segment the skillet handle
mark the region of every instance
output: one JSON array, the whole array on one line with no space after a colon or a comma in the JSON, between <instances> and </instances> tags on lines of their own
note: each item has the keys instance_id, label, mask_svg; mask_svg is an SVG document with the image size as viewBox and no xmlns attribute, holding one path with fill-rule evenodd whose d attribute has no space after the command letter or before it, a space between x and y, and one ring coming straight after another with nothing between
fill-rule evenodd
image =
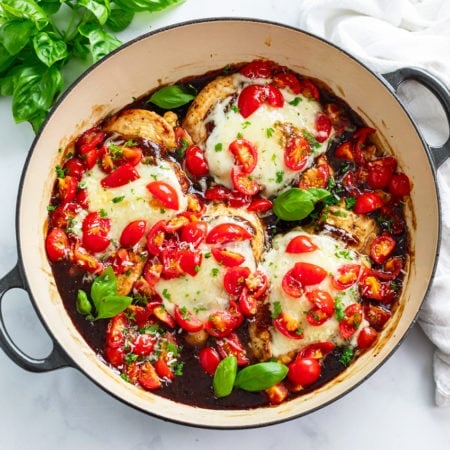
<instances>
[{"instance_id":1,"label":"skillet handle","mask_svg":"<svg viewBox=\"0 0 450 450\"><path fill-rule=\"evenodd\" d=\"M17 347L9 335L4 322L2 308L2 300L6 292L13 288L20 288L26 290L18 265L17 265L0 280L0 346L9 357L13 361L18 365L24 369L33 372L47 372L64 367L73 365L66 354L62 350L57 343L53 339L53 348L50 354L46 357L42 359L36 359L29 356Z\"/></svg>"},{"instance_id":2,"label":"skillet handle","mask_svg":"<svg viewBox=\"0 0 450 450\"><path fill-rule=\"evenodd\" d=\"M407 80L413 80L422 84L430 90L434 94L441 104L446 114L447 120L450 125L450 92L446 85L427 71L420 68L412 67L407 67L388 73L382 75L394 89L396 91L401 83ZM445 143L441 146L435 147L429 145L430 151L430 155L436 169L450 156L450 134Z\"/></svg>"}]
</instances>

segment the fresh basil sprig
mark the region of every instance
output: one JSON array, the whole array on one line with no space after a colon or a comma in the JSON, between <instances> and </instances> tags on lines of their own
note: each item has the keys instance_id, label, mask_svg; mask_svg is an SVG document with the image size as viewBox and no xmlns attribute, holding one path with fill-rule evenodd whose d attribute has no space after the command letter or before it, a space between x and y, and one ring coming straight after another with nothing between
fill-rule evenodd
<instances>
[{"instance_id":1,"label":"fresh basil sprig","mask_svg":"<svg viewBox=\"0 0 450 450\"><path fill-rule=\"evenodd\" d=\"M80 314L85 315L87 320L96 320L109 318L113 317L126 309L132 303L132 298L128 296L121 296L116 294L118 290L116 277L112 268L108 267L92 282L90 294L91 298L90 301L85 291L79 289L76 304L77 310ZM91 313L95 310L95 316Z\"/></svg>"},{"instance_id":2,"label":"fresh basil sprig","mask_svg":"<svg viewBox=\"0 0 450 450\"><path fill-rule=\"evenodd\" d=\"M112 33L121 31L129 26L136 13L160 11L183 2L183 0L3 0L0 3L0 96L12 96L12 111L14 119L17 123L28 121L37 133L57 98L64 88L63 69L70 62L75 59L83 61L88 65L97 61L123 43ZM80 73L86 66L79 69Z\"/></svg>"},{"instance_id":3,"label":"fresh basil sprig","mask_svg":"<svg viewBox=\"0 0 450 450\"><path fill-rule=\"evenodd\" d=\"M328 190L319 188L299 189L301 188L290 188L282 193L273 200L273 213L279 218L286 221L292 221L301 220L309 216L314 210L316 204L332 195Z\"/></svg>"},{"instance_id":4,"label":"fresh basil sprig","mask_svg":"<svg viewBox=\"0 0 450 450\"><path fill-rule=\"evenodd\" d=\"M288 372L288 368L286 365L276 362L263 362L248 366L239 371L235 380L234 386L241 389L252 392L262 391L271 387L283 380L286 376Z\"/></svg>"},{"instance_id":5,"label":"fresh basil sprig","mask_svg":"<svg viewBox=\"0 0 450 450\"><path fill-rule=\"evenodd\" d=\"M213 378L213 388L215 396L218 398L224 397L230 395L233 389L236 377L237 371L237 359L234 355L230 355L221 360L216 369Z\"/></svg>"},{"instance_id":6,"label":"fresh basil sprig","mask_svg":"<svg viewBox=\"0 0 450 450\"><path fill-rule=\"evenodd\" d=\"M169 110L175 108L177 108L186 104L193 100L195 97L195 92L186 88L182 86L176 85L169 85L161 88L154 92L150 97L147 102L152 103L161 108Z\"/></svg>"}]
</instances>

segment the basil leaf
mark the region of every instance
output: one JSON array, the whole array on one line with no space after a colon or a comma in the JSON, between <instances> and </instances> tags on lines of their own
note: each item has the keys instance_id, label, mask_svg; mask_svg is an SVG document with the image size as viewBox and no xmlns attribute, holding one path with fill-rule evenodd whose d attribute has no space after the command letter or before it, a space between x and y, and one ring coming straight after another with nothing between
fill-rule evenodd
<instances>
[{"instance_id":1,"label":"basil leaf","mask_svg":"<svg viewBox=\"0 0 450 450\"><path fill-rule=\"evenodd\" d=\"M20 68L17 72L14 79L14 90L12 102L13 115L16 122L29 121L43 113L47 113L57 95L61 90L63 85L61 73L56 67L52 67L48 68L42 64Z\"/></svg>"},{"instance_id":2,"label":"basil leaf","mask_svg":"<svg viewBox=\"0 0 450 450\"><path fill-rule=\"evenodd\" d=\"M53 65L54 63L67 57L68 55L67 45L63 40L59 39L55 33L40 32L33 37L33 46L35 50L37 56L45 65L49 67Z\"/></svg>"},{"instance_id":3,"label":"basil leaf","mask_svg":"<svg viewBox=\"0 0 450 450\"><path fill-rule=\"evenodd\" d=\"M50 15L54 14L58 12L62 3L61 0L41 0L43 1L39 1L39 5L46 13Z\"/></svg>"},{"instance_id":4,"label":"basil leaf","mask_svg":"<svg viewBox=\"0 0 450 450\"><path fill-rule=\"evenodd\" d=\"M15 58L12 56L10 54L2 44L0 42L0 73L6 71L14 62Z\"/></svg>"},{"instance_id":5,"label":"basil leaf","mask_svg":"<svg viewBox=\"0 0 450 450\"><path fill-rule=\"evenodd\" d=\"M99 307L98 306L104 297L112 296L117 294L117 280L114 272L112 267L108 266L103 272L102 274L95 278L92 284L91 289L91 296L95 307L98 311Z\"/></svg>"},{"instance_id":6,"label":"basil leaf","mask_svg":"<svg viewBox=\"0 0 450 450\"><path fill-rule=\"evenodd\" d=\"M78 5L85 8L93 14L101 25L105 24L108 18L110 11L109 5L109 1L105 2L106 1L84 0L78 0Z\"/></svg>"},{"instance_id":7,"label":"basil leaf","mask_svg":"<svg viewBox=\"0 0 450 450\"><path fill-rule=\"evenodd\" d=\"M109 295L102 298L96 305L97 315L94 320L104 319L113 317L126 309L132 302L132 298L127 296Z\"/></svg>"},{"instance_id":8,"label":"basil leaf","mask_svg":"<svg viewBox=\"0 0 450 450\"><path fill-rule=\"evenodd\" d=\"M49 24L49 18L43 9L33 0L3 0L1 4L5 19L11 20L15 18L18 19L30 19L39 31Z\"/></svg>"},{"instance_id":9,"label":"basil leaf","mask_svg":"<svg viewBox=\"0 0 450 450\"><path fill-rule=\"evenodd\" d=\"M171 86L166 86L154 92L147 101L148 102L152 103L161 108L171 110L169 109L177 108L186 104L193 100L196 96L192 93L188 92L188 90L178 85L169 85Z\"/></svg>"},{"instance_id":10,"label":"basil leaf","mask_svg":"<svg viewBox=\"0 0 450 450\"><path fill-rule=\"evenodd\" d=\"M237 359L234 355L230 355L221 360L216 369L213 379L213 387L215 396L219 398L227 396L231 394L235 382L237 371Z\"/></svg>"},{"instance_id":11,"label":"basil leaf","mask_svg":"<svg viewBox=\"0 0 450 450\"><path fill-rule=\"evenodd\" d=\"M106 24L112 31L117 32L121 31L128 27L132 21L135 15L135 13L131 11L119 8L112 8Z\"/></svg>"},{"instance_id":12,"label":"basil leaf","mask_svg":"<svg viewBox=\"0 0 450 450\"><path fill-rule=\"evenodd\" d=\"M288 372L288 367L283 364L275 362L263 362L248 366L238 372L235 381L234 386L250 392L255 392L264 390L269 388L283 380L286 376Z\"/></svg>"},{"instance_id":13,"label":"basil leaf","mask_svg":"<svg viewBox=\"0 0 450 450\"><path fill-rule=\"evenodd\" d=\"M140 12L147 11L151 12L160 11L174 5L184 2L184 0L115 0L114 3L124 9L136 12Z\"/></svg>"},{"instance_id":14,"label":"basil leaf","mask_svg":"<svg viewBox=\"0 0 450 450\"><path fill-rule=\"evenodd\" d=\"M10 55L16 55L29 43L31 36L37 32L37 29L31 20L13 20L3 25L0 29L0 40L7 51Z\"/></svg>"},{"instance_id":15,"label":"basil leaf","mask_svg":"<svg viewBox=\"0 0 450 450\"><path fill-rule=\"evenodd\" d=\"M88 39L89 43L89 48L94 62L99 60L121 45L123 43L113 35L105 31L99 24L89 23L78 26L78 30L80 34Z\"/></svg>"},{"instance_id":16,"label":"basil leaf","mask_svg":"<svg viewBox=\"0 0 450 450\"><path fill-rule=\"evenodd\" d=\"M92 309L92 305L88 298L86 292L80 289L77 294L76 305L76 309L79 314L83 315L87 315L91 313Z\"/></svg>"},{"instance_id":17,"label":"basil leaf","mask_svg":"<svg viewBox=\"0 0 450 450\"><path fill-rule=\"evenodd\" d=\"M276 216L282 220L289 221L301 220L307 217L314 209L316 203L331 195L330 192L324 189L314 188L306 189L292 188L285 191L273 200L273 210Z\"/></svg>"}]
</instances>

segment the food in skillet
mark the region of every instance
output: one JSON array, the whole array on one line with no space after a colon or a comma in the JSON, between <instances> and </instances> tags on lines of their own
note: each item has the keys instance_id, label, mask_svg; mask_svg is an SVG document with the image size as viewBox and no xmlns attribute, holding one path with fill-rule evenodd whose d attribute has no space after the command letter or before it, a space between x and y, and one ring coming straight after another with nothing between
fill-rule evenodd
<instances>
[{"instance_id":1,"label":"food in skillet","mask_svg":"<svg viewBox=\"0 0 450 450\"><path fill-rule=\"evenodd\" d=\"M257 60L180 82L156 93L184 93L188 104L172 104L172 108L146 96L81 135L66 149L50 204L46 249L64 304L80 332L100 357L128 382L174 400L210 408L249 408L281 403L323 385L345 369L359 355L372 346L394 311L401 291L408 258L408 236L404 216L404 203L411 189L408 177L398 168L396 159L375 143L375 130L366 126L350 108L318 81L306 78L270 61Z\"/></svg>"}]
</instances>

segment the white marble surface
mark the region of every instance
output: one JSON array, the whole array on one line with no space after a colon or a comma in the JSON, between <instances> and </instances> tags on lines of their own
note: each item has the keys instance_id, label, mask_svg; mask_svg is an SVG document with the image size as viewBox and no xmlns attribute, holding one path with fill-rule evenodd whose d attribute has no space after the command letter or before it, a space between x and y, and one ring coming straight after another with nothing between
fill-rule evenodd
<instances>
[{"instance_id":1,"label":"white marble surface","mask_svg":"<svg viewBox=\"0 0 450 450\"><path fill-rule=\"evenodd\" d=\"M193 428L162 421L139 412L109 396L76 370L66 369L44 374L29 373L19 368L0 350L0 448L4 450L26 450L125 449L129 450L158 449L216 449L242 448L253 449L331 449L335 450L356 448L373 449L447 449L450 444L450 408L437 408L433 403L432 358L433 347L416 324L393 356L365 382L343 398L316 412L289 422L260 429L233 431L218 431ZM9 100L0 98L0 189L2 200L2 213L0 217L0 278L16 264L17 254L15 240L15 209L21 171L34 135L27 124L15 125L11 118ZM296 26L297 22L296 6L300 0L260 0L256 1L228 0L224 2L208 0L187 0L183 5L168 12L140 17L121 37L124 41L145 32L180 21L217 16L242 16L268 19ZM8 328L15 341L27 352L36 357L43 357L50 351L51 343L34 313L26 294L20 290L11 290L6 295L3 308Z\"/></svg>"}]
</instances>

